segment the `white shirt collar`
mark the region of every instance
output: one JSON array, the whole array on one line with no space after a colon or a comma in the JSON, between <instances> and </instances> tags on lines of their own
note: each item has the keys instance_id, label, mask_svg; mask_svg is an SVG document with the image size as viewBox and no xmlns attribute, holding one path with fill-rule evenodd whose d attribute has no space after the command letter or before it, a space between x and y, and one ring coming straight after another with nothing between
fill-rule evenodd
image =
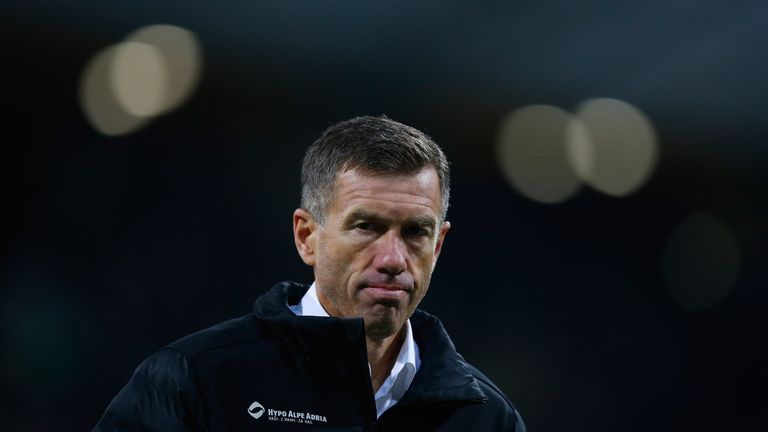
<instances>
[{"instance_id":1,"label":"white shirt collar","mask_svg":"<svg viewBox=\"0 0 768 432\"><path fill-rule=\"evenodd\" d=\"M397 403L402 397L410 386L420 365L420 359L418 347L414 339L410 319L406 323L406 337L389 376L376 393L375 399L378 416ZM298 316L306 316L329 317L329 315L321 305L317 296L316 284L314 282L298 304L289 306L292 312Z\"/></svg>"},{"instance_id":2,"label":"white shirt collar","mask_svg":"<svg viewBox=\"0 0 768 432\"><path fill-rule=\"evenodd\" d=\"M298 304L289 306L289 307L294 314L298 316L305 316L328 317L330 316L325 310L320 303L317 294L316 285L314 282Z\"/></svg>"}]
</instances>

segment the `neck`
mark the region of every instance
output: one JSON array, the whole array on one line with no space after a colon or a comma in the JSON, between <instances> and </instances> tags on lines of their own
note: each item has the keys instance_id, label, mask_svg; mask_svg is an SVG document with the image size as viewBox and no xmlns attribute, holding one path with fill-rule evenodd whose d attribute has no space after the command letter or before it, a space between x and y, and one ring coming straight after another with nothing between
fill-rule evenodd
<instances>
[{"instance_id":1,"label":"neck","mask_svg":"<svg viewBox=\"0 0 768 432\"><path fill-rule=\"evenodd\" d=\"M394 335L381 339L376 339L366 338L368 356L368 360L371 370L371 380L374 393L378 390L389 375L394 365L400 350L405 340L406 329L405 324L399 332Z\"/></svg>"}]
</instances>

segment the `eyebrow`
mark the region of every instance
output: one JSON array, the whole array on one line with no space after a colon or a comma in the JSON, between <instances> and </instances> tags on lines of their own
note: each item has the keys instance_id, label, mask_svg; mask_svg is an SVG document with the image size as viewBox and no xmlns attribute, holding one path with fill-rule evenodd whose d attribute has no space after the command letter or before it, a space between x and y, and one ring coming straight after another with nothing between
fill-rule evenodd
<instances>
[{"instance_id":1,"label":"eyebrow","mask_svg":"<svg viewBox=\"0 0 768 432\"><path fill-rule=\"evenodd\" d=\"M388 221L387 218L375 213L362 209L355 209L344 219L347 224L357 220L363 220L384 223ZM436 225L436 221L433 217L425 215L420 215L407 219L406 224L414 224L422 228L434 230Z\"/></svg>"},{"instance_id":2,"label":"eyebrow","mask_svg":"<svg viewBox=\"0 0 768 432\"><path fill-rule=\"evenodd\" d=\"M412 220L415 224L423 228L427 228L432 229L436 226L437 222L433 217L427 216L415 216Z\"/></svg>"},{"instance_id":3,"label":"eyebrow","mask_svg":"<svg viewBox=\"0 0 768 432\"><path fill-rule=\"evenodd\" d=\"M362 209L354 209L345 219L345 223L351 223L358 220L362 220L378 222L385 222L387 219L375 213Z\"/></svg>"}]
</instances>

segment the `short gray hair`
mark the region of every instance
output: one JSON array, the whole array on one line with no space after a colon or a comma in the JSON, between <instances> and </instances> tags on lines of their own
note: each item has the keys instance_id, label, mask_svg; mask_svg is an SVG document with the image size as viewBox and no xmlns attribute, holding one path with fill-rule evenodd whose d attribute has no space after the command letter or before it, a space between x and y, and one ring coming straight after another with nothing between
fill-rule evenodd
<instances>
[{"instance_id":1,"label":"short gray hair","mask_svg":"<svg viewBox=\"0 0 768 432\"><path fill-rule=\"evenodd\" d=\"M340 173L357 168L372 174L413 174L428 166L434 167L439 180L442 201L441 220L445 220L450 199L450 175L449 164L442 150L429 136L416 129L385 117L363 116L340 122L328 128L308 149L303 160L301 180L302 184L301 206L310 213L322 225L330 204L334 200L336 178Z\"/></svg>"}]
</instances>

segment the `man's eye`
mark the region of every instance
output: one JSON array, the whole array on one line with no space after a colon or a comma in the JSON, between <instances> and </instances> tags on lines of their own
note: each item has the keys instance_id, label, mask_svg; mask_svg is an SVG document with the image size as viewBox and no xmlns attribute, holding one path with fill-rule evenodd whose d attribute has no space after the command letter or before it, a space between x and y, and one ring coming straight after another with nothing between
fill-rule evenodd
<instances>
[{"instance_id":1,"label":"man's eye","mask_svg":"<svg viewBox=\"0 0 768 432\"><path fill-rule=\"evenodd\" d=\"M358 229L366 231L371 231L374 229L374 225L372 223L368 222L361 222L354 226Z\"/></svg>"},{"instance_id":2,"label":"man's eye","mask_svg":"<svg viewBox=\"0 0 768 432\"><path fill-rule=\"evenodd\" d=\"M418 226L413 226L415 227L408 227L404 229L404 235L411 237L420 237L427 236L429 235L429 231L423 228Z\"/></svg>"}]
</instances>

